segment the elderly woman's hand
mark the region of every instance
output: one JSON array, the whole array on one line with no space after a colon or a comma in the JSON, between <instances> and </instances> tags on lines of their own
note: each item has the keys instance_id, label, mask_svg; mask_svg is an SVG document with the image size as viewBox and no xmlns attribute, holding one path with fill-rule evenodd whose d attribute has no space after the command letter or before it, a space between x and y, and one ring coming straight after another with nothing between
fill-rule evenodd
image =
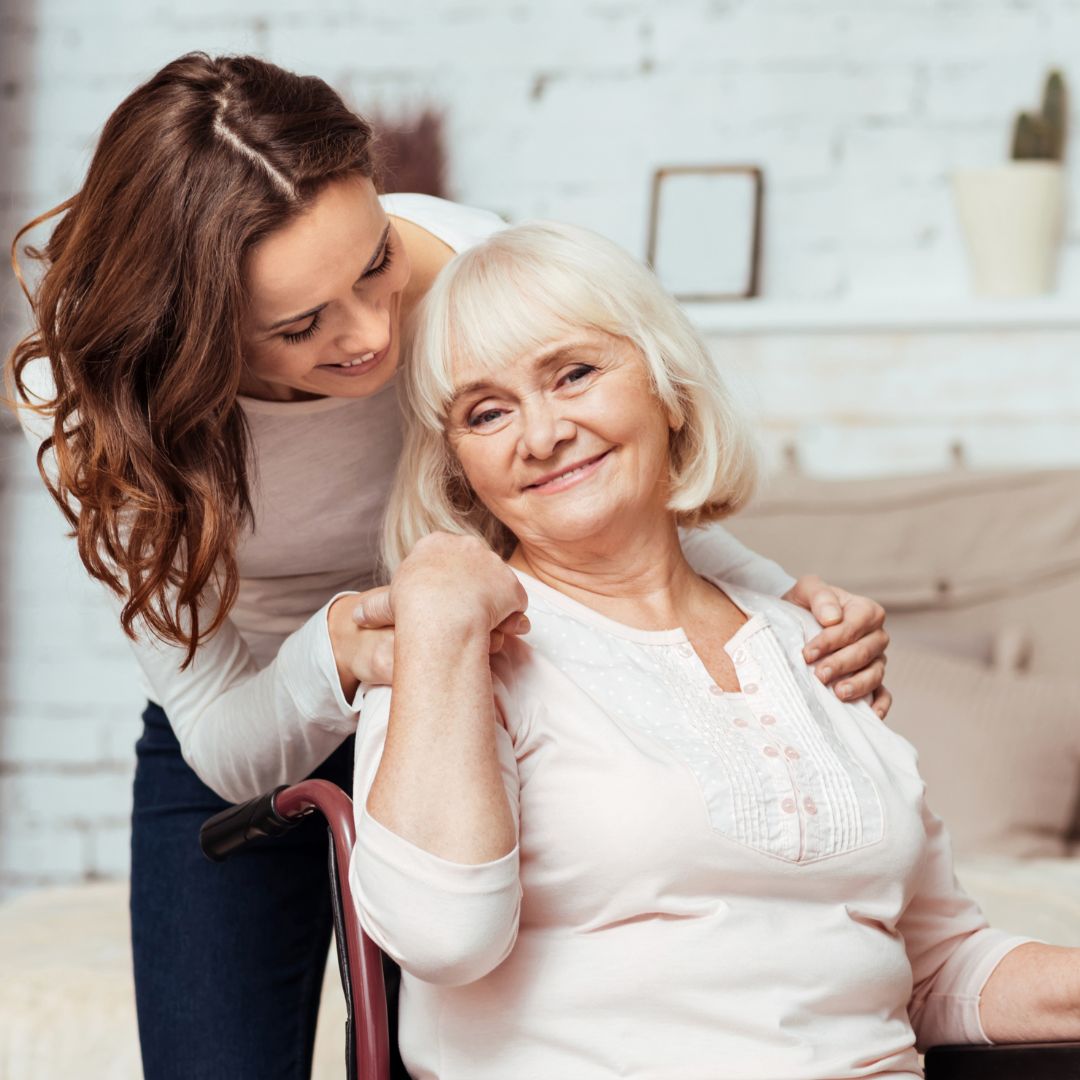
<instances>
[{"instance_id":1,"label":"elderly woman's hand","mask_svg":"<svg viewBox=\"0 0 1080 1080\"><path fill-rule=\"evenodd\" d=\"M804 647L803 655L822 682L832 687L842 700L853 701L870 694L874 710L883 720L892 705L892 696L883 684L889 636L884 629L885 609L875 601L827 584L818 577L809 574L800 578L784 598L809 610L824 629Z\"/></svg>"},{"instance_id":2,"label":"elderly woman's hand","mask_svg":"<svg viewBox=\"0 0 1080 1080\"><path fill-rule=\"evenodd\" d=\"M509 566L485 544L475 537L436 532L422 538L397 569L390 587L390 605L400 631L405 620L424 626L467 632L497 633L505 623L519 633L528 627L524 612L528 602L525 590Z\"/></svg>"},{"instance_id":3,"label":"elderly woman's hand","mask_svg":"<svg viewBox=\"0 0 1080 1080\"><path fill-rule=\"evenodd\" d=\"M351 598L351 619L357 629L352 668L359 680L368 685L388 685L392 682L393 672L395 613L391 586L381 586ZM509 585L506 574L513 578L512 572L491 552L485 548L478 554L472 547L480 542L463 537L449 537L445 534L437 534L446 539L433 542L441 549L440 558L453 560L453 552L461 554L463 549L467 558L482 558L487 565L492 558L502 565L497 568L497 578ZM500 652L507 636L525 633L530 628L527 617L515 610L500 622L490 633L490 652ZM426 598L428 610L434 617L432 605L436 598L433 594ZM457 596L461 596L460 577L456 585ZM414 561L411 571L418 566Z\"/></svg>"}]
</instances>

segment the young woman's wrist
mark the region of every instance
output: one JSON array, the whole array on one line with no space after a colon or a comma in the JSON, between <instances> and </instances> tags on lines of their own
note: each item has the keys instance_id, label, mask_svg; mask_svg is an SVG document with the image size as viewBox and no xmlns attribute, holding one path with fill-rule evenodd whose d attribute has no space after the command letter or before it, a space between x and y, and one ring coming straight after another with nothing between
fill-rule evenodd
<instances>
[{"instance_id":1,"label":"young woman's wrist","mask_svg":"<svg viewBox=\"0 0 1080 1080\"><path fill-rule=\"evenodd\" d=\"M340 596L330 604L327 614L327 625L337 673L342 691L347 701L353 700L360 686L360 680L354 670L355 654L360 632L352 615L359 594L351 593Z\"/></svg>"}]
</instances>

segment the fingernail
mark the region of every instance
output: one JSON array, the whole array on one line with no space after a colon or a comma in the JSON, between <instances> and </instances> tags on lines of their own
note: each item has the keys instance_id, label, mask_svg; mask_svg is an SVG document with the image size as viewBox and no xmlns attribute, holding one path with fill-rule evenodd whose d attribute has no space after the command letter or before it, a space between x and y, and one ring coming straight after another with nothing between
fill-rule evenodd
<instances>
[{"instance_id":1,"label":"fingernail","mask_svg":"<svg viewBox=\"0 0 1080 1080\"><path fill-rule=\"evenodd\" d=\"M518 620L517 627L517 634L526 634L531 628L531 623L527 616L521 615Z\"/></svg>"},{"instance_id":2,"label":"fingernail","mask_svg":"<svg viewBox=\"0 0 1080 1080\"><path fill-rule=\"evenodd\" d=\"M826 683L832 678L833 670L827 666L819 669L818 674L821 681Z\"/></svg>"},{"instance_id":3,"label":"fingernail","mask_svg":"<svg viewBox=\"0 0 1080 1080\"><path fill-rule=\"evenodd\" d=\"M849 697L852 691L852 687L848 684L843 684L838 687L837 693L841 698L845 698Z\"/></svg>"},{"instance_id":4,"label":"fingernail","mask_svg":"<svg viewBox=\"0 0 1080 1080\"><path fill-rule=\"evenodd\" d=\"M812 663L818 659L820 655L820 649L816 648L811 648L806 651L806 658L808 662Z\"/></svg>"},{"instance_id":5,"label":"fingernail","mask_svg":"<svg viewBox=\"0 0 1080 1080\"><path fill-rule=\"evenodd\" d=\"M362 622L364 619L364 609L363 604L358 604L353 608L352 617L355 622Z\"/></svg>"},{"instance_id":6,"label":"fingernail","mask_svg":"<svg viewBox=\"0 0 1080 1080\"><path fill-rule=\"evenodd\" d=\"M823 617L828 620L838 620L841 616L841 612L839 608L832 606L828 606L823 609Z\"/></svg>"}]
</instances>

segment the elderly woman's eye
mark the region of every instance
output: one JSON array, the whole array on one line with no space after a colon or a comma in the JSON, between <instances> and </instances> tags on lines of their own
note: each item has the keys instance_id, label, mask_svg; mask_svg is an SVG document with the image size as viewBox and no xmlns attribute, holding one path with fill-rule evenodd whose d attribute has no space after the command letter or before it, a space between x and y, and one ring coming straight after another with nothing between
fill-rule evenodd
<instances>
[{"instance_id":1,"label":"elderly woman's eye","mask_svg":"<svg viewBox=\"0 0 1080 1080\"><path fill-rule=\"evenodd\" d=\"M569 383L579 382L597 369L591 365L586 364L582 364L576 366L564 376L563 381Z\"/></svg>"},{"instance_id":2,"label":"elderly woman's eye","mask_svg":"<svg viewBox=\"0 0 1080 1080\"><path fill-rule=\"evenodd\" d=\"M491 408L475 413L469 417L468 423L470 427L480 427L493 422L503 415L503 410Z\"/></svg>"}]
</instances>

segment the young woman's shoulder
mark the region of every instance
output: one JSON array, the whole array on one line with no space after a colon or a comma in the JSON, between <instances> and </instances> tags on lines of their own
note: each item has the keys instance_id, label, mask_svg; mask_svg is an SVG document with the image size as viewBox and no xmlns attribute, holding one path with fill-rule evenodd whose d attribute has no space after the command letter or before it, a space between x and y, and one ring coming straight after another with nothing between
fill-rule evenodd
<instances>
[{"instance_id":1,"label":"young woman's shoulder","mask_svg":"<svg viewBox=\"0 0 1080 1080\"><path fill-rule=\"evenodd\" d=\"M416 224L441 240L456 252L464 250L480 242L506 225L505 221L492 211L464 205L428 195L411 193L395 193L380 196L380 202L388 214Z\"/></svg>"}]
</instances>

